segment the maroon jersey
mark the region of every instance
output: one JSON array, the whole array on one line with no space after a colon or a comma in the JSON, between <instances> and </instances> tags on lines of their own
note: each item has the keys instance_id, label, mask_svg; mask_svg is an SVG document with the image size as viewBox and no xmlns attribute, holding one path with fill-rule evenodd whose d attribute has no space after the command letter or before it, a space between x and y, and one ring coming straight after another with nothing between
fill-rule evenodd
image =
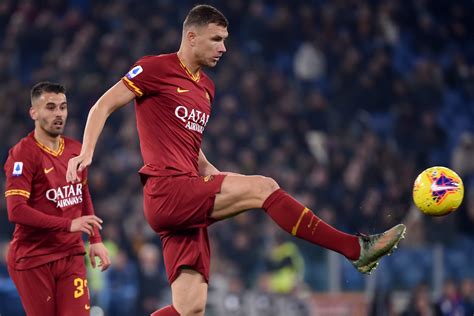
<instances>
[{"instance_id":1,"label":"maroon jersey","mask_svg":"<svg viewBox=\"0 0 474 316\"><path fill-rule=\"evenodd\" d=\"M135 103L137 124L144 167L140 169L141 174L150 175L193 174L198 175L198 158L202 140L202 135L211 113L211 105L214 95L214 85L210 78L201 71L197 76L193 76L175 53L155 56L146 56L137 61L128 74L122 78L123 83L136 95Z\"/></svg>"},{"instance_id":2,"label":"maroon jersey","mask_svg":"<svg viewBox=\"0 0 474 316\"><path fill-rule=\"evenodd\" d=\"M82 172L82 182L73 184L67 183L65 176L69 159L80 154L81 143L61 136L59 149L55 152L35 140L33 131L9 151L9 155L4 167L6 178L6 189L5 194L9 219L16 224L8 258L9 264L16 269L29 269L70 255L81 254L85 252L80 232L74 233L69 232L72 219L85 215L90 215L94 212L87 185L86 172ZM101 241L97 229L95 236L91 238L91 243Z\"/></svg>"}]
</instances>

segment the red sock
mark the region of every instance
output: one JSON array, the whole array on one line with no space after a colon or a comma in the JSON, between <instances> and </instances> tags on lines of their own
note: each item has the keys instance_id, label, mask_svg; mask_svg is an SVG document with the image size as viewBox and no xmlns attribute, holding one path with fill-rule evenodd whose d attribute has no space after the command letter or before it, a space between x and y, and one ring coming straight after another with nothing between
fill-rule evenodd
<instances>
[{"instance_id":1,"label":"red sock","mask_svg":"<svg viewBox=\"0 0 474 316\"><path fill-rule=\"evenodd\" d=\"M269 196L265 201L262 207L273 220L283 229L293 235L312 243L337 252L352 260L358 260L360 253L360 247L358 237L354 235L347 234L336 229L320 219L307 208L293 198L280 188Z\"/></svg>"},{"instance_id":2,"label":"red sock","mask_svg":"<svg viewBox=\"0 0 474 316\"><path fill-rule=\"evenodd\" d=\"M156 311L149 316L180 316L180 315L172 305L170 305Z\"/></svg>"}]
</instances>

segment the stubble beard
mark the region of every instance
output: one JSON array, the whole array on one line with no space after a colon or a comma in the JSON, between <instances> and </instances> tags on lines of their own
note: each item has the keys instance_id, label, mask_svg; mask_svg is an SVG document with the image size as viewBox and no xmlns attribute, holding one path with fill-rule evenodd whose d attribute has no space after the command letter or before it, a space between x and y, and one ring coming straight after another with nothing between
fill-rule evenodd
<instances>
[{"instance_id":1,"label":"stubble beard","mask_svg":"<svg viewBox=\"0 0 474 316\"><path fill-rule=\"evenodd\" d=\"M49 123L45 121L41 121L40 124L41 129L50 137L54 137L52 138L58 137L63 134L64 128L64 122L60 129L57 129L55 128L53 123L49 124Z\"/></svg>"}]
</instances>

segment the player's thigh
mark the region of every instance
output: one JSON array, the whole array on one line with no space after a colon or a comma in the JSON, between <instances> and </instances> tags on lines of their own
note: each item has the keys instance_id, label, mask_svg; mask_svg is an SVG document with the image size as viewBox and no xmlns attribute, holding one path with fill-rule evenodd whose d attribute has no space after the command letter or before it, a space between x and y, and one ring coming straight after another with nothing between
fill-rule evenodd
<instances>
[{"instance_id":1,"label":"player's thigh","mask_svg":"<svg viewBox=\"0 0 474 316\"><path fill-rule=\"evenodd\" d=\"M25 311L28 316L48 316L55 315L55 307L56 301L54 293L55 293L55 281L47 263L46 264L36 268L25 270L15 270L10 267L8 268L10 276L15 284L21 299Z\"/></svg>"},{"instance_id":2,"label":"player's thigh","mask_svg":"<svg viewBox=\"0 0 474 316\"><path fill-rule=\"evenodd\" d=\"M257 208L261 208L266 198L273 192L279 188L278 184L273 179L262 176L226 176L221 186L221 191L216 196L213 209L211 216L213 218L220 219L235 215L240 212L248 209Z\"/></svg>"},{"instance_id":3,"label":"player's thigh","mask_svg":"<svg viewBox=\"0 0 474 316\"><path fill-rule=\"evenodd\" d=\"M165 231L182 230L192 228L208 226L210 213L213 207L215 197L217 193L221 191L221 185L225 175L217 175L204 177L192 176L160 177L149 177L144 188L144 213L147 220L151 227L158 233Z\"/></svg>"},{"instance_id":4,"label":"player's thigh","mask_svg":"<svg viewBox=\"0 0 474 316\"><path fill-rule=\"evenodd\" d=\"M83 316L90 315L90 299L88 286L86 276L86 270L83 256L72 256L67 259L65 270L57 281L56 287L57 311L57 316Z\"/></svg>"},{"instance_id":5,"label":"player's thigh","mask_svg":"<svg viewBox=\"0 0 474 316\"><path fill-rule=\"evenodd\" d=\"M173 305L181 315L191 315L193 316L204 315L204 312L207 300L208 285L201 274L199 272L189 269L182 269L178 277L174 281L171 286L172 292L172 297Z\"/></svg>"}]
</instances>

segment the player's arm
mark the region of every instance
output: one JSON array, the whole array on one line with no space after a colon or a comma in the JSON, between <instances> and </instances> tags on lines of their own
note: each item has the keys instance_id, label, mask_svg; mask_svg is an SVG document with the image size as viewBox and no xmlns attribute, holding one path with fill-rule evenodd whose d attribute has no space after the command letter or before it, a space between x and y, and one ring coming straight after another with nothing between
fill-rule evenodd
<instances>
[{"instance_id":1,"label":"player's arm","mask_svg":"<svg viewBox=\"0 0 474 316\"><path fill-rule=\"evenodd\" d=\"M83 216L73 220L57 216L46 214L28 205L26 197L15 195L11 195L6 197L8 217L10 222L45 230L69 232L73 233L78 232L83 232L89 235L93 235L93 227L101 227L102 220L95 216Z\"/></svg>"},{"instance_id":2,"label":"player's arm","mask_svg":"<svg viewBox=\"0 0 474 316\"><path fill-rule=\"evenodd\" d=\"M5 195L6 195L8 218L10 222L37 228L42 229L62 231L68 232L72 221L69 219L46 214L32 207L27 204L27 199L25 196L14 194L8 195L11 191L7 191Z\"/></svg>"},{"instance_id":3,"label":"player's arm","mask_svg":"<svg viewBox=\"0 0 474 316\"><path fill-rule=\"evenodd\" d=\"M23 196L13 194L6 197L8 217L10 222L45 230L69 232L83 232L89 235L93 234L93 227L100 227L102 220L95 216L83 216L73 220L57 216L46 214L28 205L27 201L28 199ZM7 190L6 195L9 193Z\"/></svg>"},{"instance_id":4,"label":"player's arm","mask_svg":"<svg viewBox=\"0 0 474 316\"><path fill-rule=\"evenodd\" d=\"M95 216L95 213L89 189L87 182L87 175L84 175L85 178L83 182L82 191L83 202L82 205L83 206L82 211L82 216ZM94 233L89 236L89 240L90 244L101 243L102 241L101 236L99 230L100 226L94 226L93 228L93 232ZM88 171L83 172L86 174L87 172Z\"/></svg>"},{"instance_id":5,"label":"player's arm","mask_svg":"<svg viewBox=\"0 0 474 316\"><path fill-rule=\"evenodd\" d=\"M89 251L89 255L92 267L95 268L96 266L96 261L95 257L99 257L99 263L98 265L101 269L101 271L104 271L110 266L111 262L107 249L103 243L100 235L98 227L94 227L94 234L89 236L89 244L90 242ZM83 197L83 213L82 215L86 216L91 215L95 215L95 213L89 189L86 180L84 180L85 182L82 189Z\"/></svg>"},{"instance_id":6,"label":"player's arm","mask_svg":"<svg viewBox=\"0 0 474 316\"><path fill-rule=\"evenodd\" d=\"M135 94L127 88L123 82L119 81L99 98L99 99L90 110L87 120L84 133L82 147L80 155L69 160L67 173L66 176L67 181L72 182L81 181L77 173L80 172L90 165L98 138L102 131L106 121L110 114L129 103L135 98Z\"/></svg>"}]
</instances>

